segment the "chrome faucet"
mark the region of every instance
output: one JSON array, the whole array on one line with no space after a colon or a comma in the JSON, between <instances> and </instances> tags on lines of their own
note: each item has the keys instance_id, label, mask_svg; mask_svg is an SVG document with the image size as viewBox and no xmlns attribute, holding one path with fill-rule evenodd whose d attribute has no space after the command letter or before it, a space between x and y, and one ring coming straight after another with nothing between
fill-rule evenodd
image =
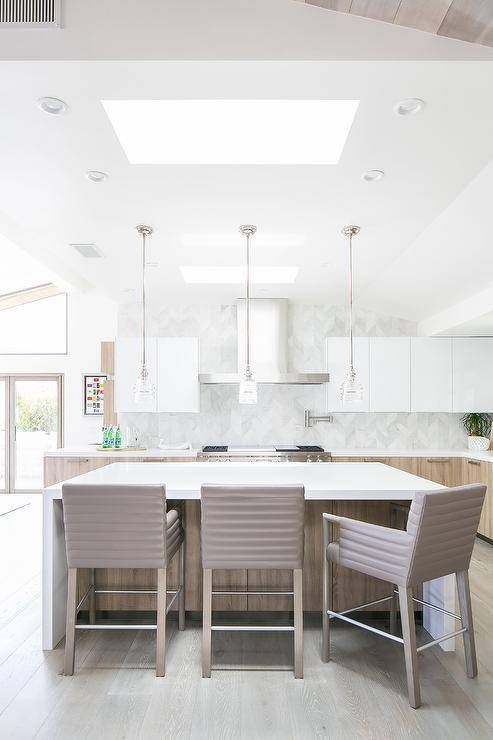
<instances>
[{"instance_id":1,"label":"chrome faucet","mask_svg":"<svg viewBox=\"0 0 493 740\"><path fill-rule=\"evenodd\" d=\"M316 424L320 422L325 422L332 423L333 419L332 415L312 415L309 409L304 409L304 427L309 428Z\"/></svg>"}]
</instances>

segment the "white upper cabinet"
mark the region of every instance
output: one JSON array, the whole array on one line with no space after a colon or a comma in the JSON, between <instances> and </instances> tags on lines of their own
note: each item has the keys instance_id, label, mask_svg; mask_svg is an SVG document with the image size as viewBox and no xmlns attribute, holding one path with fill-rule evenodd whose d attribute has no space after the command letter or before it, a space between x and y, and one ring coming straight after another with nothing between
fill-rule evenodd
<instances>
[{"instance_id":1,"label":"white upper cabinet","mask_svg":"<svg viewBox=\"0 0 493 740\"><path fill-rule=\"evenodd\" d=\"M157 398L144 401L138 404L134 403L134 389L137 377L142 361L142 339L134 338L118 338L115 344L115 412L155 412L157 408ZM155 338L149 337L146 341L146 363L152 384L156 387L157 383L157 346Z\"/></svg>"},{"instance_id":2,"label":"white upper cabinet","mask_svg":"<svg viewBox=\"0 0 493 740\"><path fill-rule=\"evenodd\" d=\"M468 338L454 337L452 341L453 347L453 412L493 412L493 338L485 337Z\"/></svg>"},{"instance_id":3,"label":"white upper cabinet","mask_svg":"<svg viewBox=\"0 0 493 740\"><path fill-rule=\"evenodd\" d=\"M134 402L134 386L142 360L141 338L118 338L115 344L115 411L120 412L198 412L200 408L200 391L198 379L199 365L199 340L195 337L158 338L150 336L146 342L146 361L151 381L156 389L155 398L138 404Z\"/></svg>"},{"instance_id":4,"label":"white upper cabinet","mask_svg":"<svg viewBox=\"0 0 493 740\"><path fill-rule=\"evenodd\" d=\"M452 338L411 337L411 412L452 412Z\"/></svg>"},{"instance_id":5,"label":"white upper cabinet","mask_svg":"<svg viewBox=\"0 0 493 740\"><path fill-rule=\"evenodd\" d=\"M370 342L370 412L410 412L410 337L398 337L394 338L382 337L371 337Z\"/></svg>"},{"instance_id":6,"label":"white upper cabinet","mask_svg":"<svg viewBox=\"0 0 493 740\"><path fill-rule=\"evenodd\" d=\"M330 382L326 384L326 411L331 412L369 412L369 339L365 337L354 337L354 365L359 382L363 385L363 401L343 405L341 399L341 387L347 372L349 360L349 337L327 337L326 342L326 368L330 375Z\"/></svg>"},{"instance_id":7,"label":"white upper cabinet","mask_svg":"<svg viewBox=\"0 0 493 740\"><path fill-rule=\"evenodd\" d=\"M157 341L158 363L158 376L157 411L162 412L200 412L200 388L198 379L199 367L199 340L195 337L186 337L166 338L160 337Z\"/></svg>"}]
</instances>

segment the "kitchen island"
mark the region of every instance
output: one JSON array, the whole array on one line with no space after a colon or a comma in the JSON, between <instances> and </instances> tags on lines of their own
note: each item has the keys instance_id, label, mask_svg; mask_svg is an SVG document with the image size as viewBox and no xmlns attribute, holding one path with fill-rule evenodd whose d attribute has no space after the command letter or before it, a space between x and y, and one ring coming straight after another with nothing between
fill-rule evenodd
<instances>
[{"instance_id":1,"label":"kitchen island","mask_svg":"<svg viewBox=\"0 0 493 740\"><path fill-rule=\"evenodd\" d=\"M381 463L318 463L268 462L238 463L182 462L111 463L71 479L81 484L165 484L168 502L184 501L187 545L186 568L187 575L186 610L199 611L201 607L200 521L200 488L204 483L235 484L304 484L306 503L305 523L304 609L318 612L321 608L321 577L323 557L321 515L324 510L389 526L390 501L411 501L416 491L440 489L441 485ZM65 628L67 568L66 564L62 504L62 481L44 489L43 512L43 648L52 650L63 636ZM335 608L340 610L387 595L388 586L382 582L341 568L334 568L334 592ZM289 583L290 573L282 571L215 571L216 585L260 591L263 587L283 589ZM97 588L153 588L155 573L146 569L121 571L103 569L96 571ZM218 597L215 609L238 611L290 610L291 606L288 597L241 596ZM140 595L132 599L123 595L100 595L97 609L108 611L151 610L154 596ZM453 579L448 578L425 585L425 598L449 609L453 598ZM435 638L450 630L448 622L443 622L442 615L426 610L425 625ZM170 583L175 572L170 567Z\"/></svg>"}]
</instances>

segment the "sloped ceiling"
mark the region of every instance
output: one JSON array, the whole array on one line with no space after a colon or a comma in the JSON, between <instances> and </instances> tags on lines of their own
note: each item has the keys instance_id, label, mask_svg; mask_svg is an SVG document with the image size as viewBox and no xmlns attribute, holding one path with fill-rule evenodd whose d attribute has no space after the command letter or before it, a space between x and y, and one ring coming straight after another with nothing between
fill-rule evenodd
<instances>
[{"instance_id":1,"label":"sloped ceiling","mask_svg":"<svg viewBox=\"0 0 493 740\"><path fill-rule=\"evenodd\" d=\"M307 4L328 9L424 31L438 35L493 47L493 2L489 0L300 0Z\"/></svg>"}]
</instances>

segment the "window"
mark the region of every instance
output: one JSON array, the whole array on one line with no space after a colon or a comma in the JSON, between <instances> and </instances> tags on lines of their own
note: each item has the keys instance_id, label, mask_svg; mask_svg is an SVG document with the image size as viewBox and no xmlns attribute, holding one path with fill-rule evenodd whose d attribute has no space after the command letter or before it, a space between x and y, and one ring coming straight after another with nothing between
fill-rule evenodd
<instances>
[{"instance_id":1,"label":"window","mask_svg":"<svg viewBox=\"0 0 493 740\"><path fill-rule=\"evenodd\" d=\"M67 295L59 290L52 284L47 284L0 296L0 354L67 354Z\"/></svg>"},{"instance_id":2,"label":"window","mask_svg":"<svg viewBox=\"0 0 493 740\"><path fill-rule=\"evenodd\" d=\"M0 377L0 493L11 492L37 491L43 489L43 452L62 446L62 400L63 380L61 375L9 375Z\"/></svg>"}]
</instances>

